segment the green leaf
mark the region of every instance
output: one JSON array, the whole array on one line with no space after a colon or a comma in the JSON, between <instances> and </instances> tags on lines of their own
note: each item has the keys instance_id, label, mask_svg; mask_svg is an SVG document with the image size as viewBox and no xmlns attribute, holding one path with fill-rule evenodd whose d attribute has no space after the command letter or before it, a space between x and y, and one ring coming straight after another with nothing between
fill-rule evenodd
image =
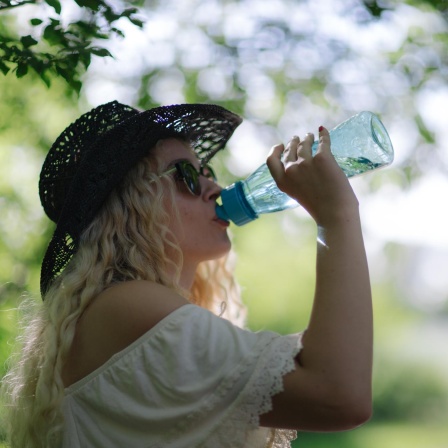
<instances>
[{"instance_id":1,"label":"green leaf","mask_svg":"<svg viewBox=\"0 0 448 448\"><path fill-rule=\"evenodd\" d=\"M125 17L129 17L134 14L138 12L138 9L136 8L127 8L122 12L121 16Z\"/></svg>"},{"instance_id":2,"label":"green leaf","mask_svg":"<svg viewBox=\"0 0 448 448\"><path fill-rule=\"evenodd\" d=\"M41 72L39 75L40 77L47 87L50 87L51 85L51 81L49 77L47 76L46 72Z\"/></svg>"},{"instance_id":3,"label":"green leaf","mask_svg":"<svg viewBox=\"0 0 448 448\"><path fill-rule=\"evenodd\" d=\"M53 22L47 26L44 31L43 36L43 37L46 41L52 45L65 45L67 41L62 31L58 28L57 27L59 26L59 22L55 21L51 21Z\"/></svg>"},{"instance_id":4,"label":"green leaf","mask_svg":"<svg viewBox=\"0 0 448 448\"><path fill-rule=\"evenodd\" d=\"M374 0L364 0L364 4L367 10L369 11L372 16L376 18L380 18L383 12L387 10L387 8L382 7L382 2Z\"/></svg>"},{"instance_id":5,"label":"green leaf","mask_svg":"<svg viewBox=\"0 0 448 448\"><path fill-rule=\"evenodd\" d=\"M29 66L31 66L41 77L44 72L46 68L44 62L40 59L37 57L32 57L28 62ZM38 57L42 57L41 53Z\"/></svg>"},{"instance_id":6,"label":"green leaf","mask_svg":"<svg viewBox=\"0 0 448 448\"><path fill-rule=\"evenodd\" d=\"M31 25L36 26L41 24L42 22L43 24L43 20L35 18L34 18L30 20Z\"/></svg>"},{"instance_id":7,"label":"green leaf","mask_svg":"<svg viewBox=\"0 0 448 448\"><path fill-rule=\"evenodd\" d=\"M72 79L70 83L69 83L71 87L75 90L78 95L79 95L80 91L82 87L82 82L81 82L77 80Z\"/></svg>"},{"instance_id":8,"label":"green leaf","mask_svg":"<svg viewBox=\"0 0 448 448\"><path fill-rule=\"evenodd\" d=\"M106 49L102 48L94 47L90 49L91 53L101 57L113 57L111 53Z\"/></svg>"},{"instance_id":9,"label":"green leaf","mask_svg":"<svg viewBox=\"0 0 448 448\"><path fill-rule=\"evenodd\" d=\"M131 22L132 23L140 28L142 28L144 24L144 22L138 19L133 18L129 18L129 19Z\"/></svg>"},{"instance_id":10,"label":"green leaf","mask_svg":"<svg viewBox=\"0 0 448 448\"><path fill-rule=\"evenodd\" d=\"M42 80L47 87L50 87L51 85L51 81L49 76L48 75L46 70L44 69L43 68L43 63L40 67L38 63L37 66L37 71L36 68L33 64L33 67L36 72Z\"/></svg>"},{"instance_id":11,"label":"green leaf","mask_svg":"<svg viewBox=\"0 0 448 448\"><path fill-rule=\"evenodd\" d=\"M102 33L99 26L96 23L81 21L70 24L70 32L81 37L85 40L89 37L93 37L106 39L110 37L106 34Z\"/></svg>"},{"instance_id":12,"label":"green leaf","mask_svg":"<svg viewBox=\"0 0 448 448\"><path fill-rule=\"evenodd\" d=\"M94 11L98 11L100 7L101 6L105 3L104 2L100 0L75 0L76 3L81 7L85 7L90 9Z\"/></svg>"},{"instance_id":13,"label":"green leaf","mask_svg":"<svg viewBox=\"0 0 448 448\"><path fill-rule=\"evenodd\" d=\"M16 77L19 78L20 78L26 75L28 71L28 65L23 63L19 63L17 67L16 73Z\"/></svg>"},{"instance_id":14,"label":"green leaf","mask_svg":"<svg viewBox=\"0 0 448 448\"><path fill-rule=\"evenodd\" d=\"M136 8L128 8L122 12L121 16L124 17L128 18L130 22L137 26L141 28L143 27L144 23L143 21L135 17L134 18L134 14L138 13L138 9Z\"/></svg>"},{"instance_id":15,"label":"green leaf","mask_svg":"<svg viewBox=\"0 0 448 448\"><path fill-rule=\"evenodd\" d=\"M56 13L59 14L61 13L61 5L59 1L60 0L45 0L45 1L49 6L53 7Z\"/></svg>"},{"instance_id":16,"label":"green leaf","mask_svg":"<svg viewBox=\"0 0 448 448\"><path fill-rule=\"evenodd\" d=\"M111 31L123 38L125 37L125 35L120 29L113 27L112 26Z\"/></svg>"},{"instance_id":17,"label":"green leaf","mask_svg":"<svg viewBox=\"0 0 448 448\"><path fill-rule=\"evenodd\" d=\"M30 35L26 35L28 36L22 36L20 39L21 42L25 48L28 48L39 43Z\"/></svg>"},{"instance_id":18,"label":"green leaf","mask_svg":"<svg viewBox=\"0 0 448 448\"><path fill-rule=\"evenodd\" d=\"M117 20L121 18L121 15L117 14L108 6L107 6L103 13L104 16L108 22L110 24Z\"/></svg>"},{"instance_id":19,"label":"green leaf","mask_svg":"<svg viewBox=\"0 0 448 448\"><path fill-rule=\"evenodd\" d=\"M68 70L58 65L55 68L57 73L64 78L64 79L76 93L80 94L79 93L82 87L82 82L78 81L80 80L75 79L76 75L76 74L75 70L70 69Z\"/></svg>"},{"instance_id":20,"label":"green leaf","mask_svg":"<svg viewBox=\"0 0 448 448\"><path fill-rule=\"evenodd\" d=\"M71 77L68 71L58 65L56 65L55 69L58 75L62 76L67 82L71 79Z\"/></svg>"},{"instance_id":21,"label":"green leaf","mask_svg":"<svg viewBox=\"0 0 448 448\"><path fill-rule=\"evenodd\" d=\"M7 66L0 60L0 71L5 75L9 72L10 68Z\"/></svg>"},{"instance_id":22,"label":"green leaf","mask_svg":"<svg viewBox=\"0 0 448 448\"><path fill-rule=\"evenodd\" d=\"M431 144L435 143L435 138L434 133L429 130L426 126L421 116L420 115L416 115L415 120L421 136L423 137L426 142Z\"/></svg>"},{"instance_id":23,"label":"green leaf","mask_svg":"<svg viewBox=\"0 0 448 448\"><path fill-rule=\"evenodd\" d=\"M81 51L79 53L80 61L84 66L86 70L88 68L91 62L91 53L88 51Z\"/></svg>"}]
</instances>

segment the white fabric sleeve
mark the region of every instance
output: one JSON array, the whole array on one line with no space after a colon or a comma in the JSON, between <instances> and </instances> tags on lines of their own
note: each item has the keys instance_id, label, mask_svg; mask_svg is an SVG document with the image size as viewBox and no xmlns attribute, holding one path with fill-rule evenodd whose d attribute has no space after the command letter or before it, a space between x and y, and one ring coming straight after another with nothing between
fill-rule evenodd
<instances>
[{"instance_id":1,"label":"white fabric sleeve","mask_svg":"<svg viewBox=\"0 0 448 448\"><path fill-rule=\"evenodd\" d=\"M259 428L259 416L272 409L272 396L283 390L282 376L295 369L294 359L301 347L301 335L281 336L275 333L265 331L256 333L244 330L202 308L188 305L179 314L179 319L172 319L163 330L155 334L147 348L147 370L151 377L152 389L157 392L151 398L151 402L157 401L159 409L170 410L175 415L170 428L166 428L160 439L160 446L181 447L202 446L218 448L240 448L268 446L270 440L270 446L289 447L289 441L295 438L295 431L276 431Z\"/></svg>"}]
</instances>

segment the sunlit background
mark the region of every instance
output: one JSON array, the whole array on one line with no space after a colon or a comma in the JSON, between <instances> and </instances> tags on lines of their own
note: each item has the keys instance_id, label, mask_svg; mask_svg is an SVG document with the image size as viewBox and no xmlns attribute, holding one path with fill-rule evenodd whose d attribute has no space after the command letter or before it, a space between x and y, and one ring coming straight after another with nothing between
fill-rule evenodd
<instances>
[{"instance_id":1,"label":"sunlit background","mask_svg":"<svg viewBox=\"0 0 448 448\"><path fill-rule=\"evenodd\" d=\"M393 165L351 181L359 199L373 284L375 315L375 404L373 421L354 431L338 434L301 434L294 447L392 448L448 448L448 216L448 13L442 14L443 1L279 0L184 0L147 1L140 11L146 25L141 30L124 21L118 24L127 37L103 43L115 57L94 59L83 79L83 87L79 98L68 92L62 80L54 80L49 90L39 79L28 76L19 80L11 73L0 79L0 351L2 366L10 351L10 342L16 332L16 308L23 294L38 297L40 260L51 230L41 208L37 191L38 174L47 149L63 129L82 113L97 105L114 99L139 108L186 102L218 103L242 115L246 119L229 142L228 151L219 155L216 166L224 185L244 177L262 163L272 145L309 131L315 132L321 123L331 128L362 109L378 113L388 130L396 151ZM264 328L286 333L299 331L307 325L314 285L315 229L312 221L301 208L263 217L244 227L232 229L238 260L237 273L249 311L249 326L256 330ZM32 6L0 18L0 26L26 30L30 17L52 14L50 8ZM84 12L72 1L62 1L64 20L72 20Z\"/></svg>"}]
</instances>

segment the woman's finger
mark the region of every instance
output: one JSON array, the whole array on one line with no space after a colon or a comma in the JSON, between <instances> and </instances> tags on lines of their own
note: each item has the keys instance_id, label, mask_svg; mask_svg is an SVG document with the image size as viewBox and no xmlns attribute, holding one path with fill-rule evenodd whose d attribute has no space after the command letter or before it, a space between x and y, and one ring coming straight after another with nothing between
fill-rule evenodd
<instances>
[{"instance_id":1,"label":"woman's finger","mask_svg":"<svg viewBox=\"0 0 448 448\"><path fill-rule=\"evenodd\" d=\"M307 133L305 138L298 146L297 152L297 156L306 160L308 160L312 158L312 145L314 141L314 135L311 133Z\"/></svg>"},{"instance_id":2,"label":"woman's finger","mask_svg":"<svg viewBox=\"0 0 448 448\"><path fill-rule=\"evenodd\" d=\"M319 129L319 141L318 146L317 153L331 152L331 145L329 132L324 126L320 126Z\"/></svg>"},{"instance_id":3,"label":"woman's finger","mask_svg":"<svg viewBox=\"0 0 448 448\"><path fill-rule=\"evenodd\" d=\"M298 146L300 143L300 139L298 136L294 136L289 142L284 153L283 160L284 163L291 162L295 162L297 159L297 152Z\"/></svg>"},{"instance_id":4,"label":"woman's finger","mask_svg":"<svg viewBox=\"0 0 448 448\"><path fill-rule=\"evenodd\" d=\"M280 179L284 176L285 169L282 160L282 156L285 149L283 144L279 144L272 147L266 161L268 167L272 176L276 181Z\"/></svg>"}]
</instances>

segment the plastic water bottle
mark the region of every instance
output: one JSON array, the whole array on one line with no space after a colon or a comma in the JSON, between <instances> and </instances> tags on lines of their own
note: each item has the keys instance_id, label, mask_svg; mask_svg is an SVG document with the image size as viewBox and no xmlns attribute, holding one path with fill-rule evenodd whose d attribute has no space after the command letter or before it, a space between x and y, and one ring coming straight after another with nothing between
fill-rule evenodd
<instances>
[{"instance_id":1,"label":"plastic water bottle","mask_svg":"<svg viewBox=\"0 0 448 448\"><path fill-rule=\"evenodd\" d=\"M391 164L394 156L392 143L384 126L377 116L370 112L364 111L350 118L330 131L332 154L348 178ZM222 205L216 205L217 216L221 219L232 221L239 226L257 219L260 214L275 212L299 206L298 202L279 190L265 163L261 166L244 181L239 181L222 190L221 195ZM311 148L314 155L317 150L318 142L316 140Z\"/></svg>"}]
</instances>

